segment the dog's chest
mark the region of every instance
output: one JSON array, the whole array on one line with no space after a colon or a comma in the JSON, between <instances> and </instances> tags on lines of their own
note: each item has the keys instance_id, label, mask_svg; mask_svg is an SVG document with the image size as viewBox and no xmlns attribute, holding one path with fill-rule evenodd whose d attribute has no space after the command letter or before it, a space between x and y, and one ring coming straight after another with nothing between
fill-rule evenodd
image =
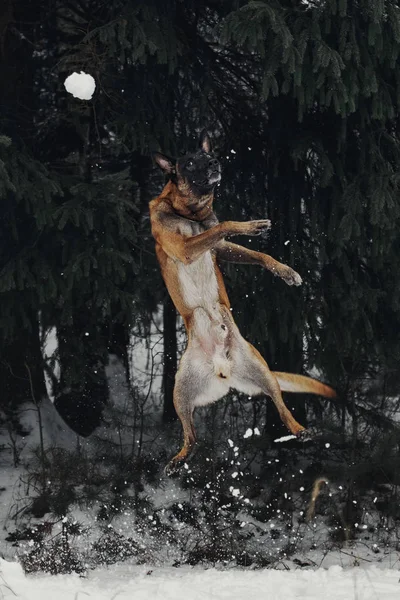
<instances>
[{"instance_id":1,"label":"dog's chest","mask_svg":"<svg viewBox=\"0 0 400 600\"><path fill-rule=\"evenodd\" d=\"M199 306L210 307L214 307L219 297L218 290L218 286L212 254L208 250L196 260L190 264L186 265L182 263L178 263L178 275L182 293L186 305L190 308L194 308ZM185 224L183 234L192 236L202 233L205 229L200 223L190 222Z\"/></svg>"}]
</instances>

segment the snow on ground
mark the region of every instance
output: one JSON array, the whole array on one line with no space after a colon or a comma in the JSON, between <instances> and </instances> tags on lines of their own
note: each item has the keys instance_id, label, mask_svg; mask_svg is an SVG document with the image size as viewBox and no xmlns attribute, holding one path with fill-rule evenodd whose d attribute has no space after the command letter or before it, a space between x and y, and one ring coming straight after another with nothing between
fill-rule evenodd
<instances>
[{"instance_id":1,"label":"snow on ground","mask_svg":"<svg viewBox=\"0 0 400 600\"><path fill-rule=\"evenodd\" d=\"M14 562L0 561L0 595L6 600L13 598L24 600L80 600L84 598L92 598L98 600L224 600L242 600L246 598L268 600L322 600L398 600L400 596L399 571L382 569L376 567L344 569L338 565L328 569L287 571L277 570L230 570L222 571L211 568L206 570L199 568L151 568L144 566L130 566L126 564L93 570L85 578L74 575L47 576L43 575L25 576L20 565Z\"/></svg>"},{"instance_id":2,"label":"snow on ground","mask_svg":"<svg viewBox=\"0 0 400 600\"><path fill-rule=\"evenodd\" d=\"M112 521L115 531L134 541L147 555L136 557L136 561L146 560L148 564L134 565L128 562L89 570L84 578L76 574L52 576L43 574L25 575L20 564L13 561L27 549L25 541L19 547L4 539L20 525L19 517L29 501L29 473L25 469L32 460L32 450L39 444L38 408L28 402L21 412L21 424L30 434L13 444L6 431L0 431L0 519L4 525L0 536L0 556L9 560L0 560L0 599L41 600L81 600L86 597L101 600L147 599L201 600L238 599L289 600L294 599L343 600L400 600L400 551L390 536L397 535L397 529L390 534L384 527L376 529L376 515L363 514L362 528L371 525L371 533L367 529L357 542L327 545L327 525L320 515L312 525L299 525L289 533L283 529L278 540L268 534L272 522L259 523L246 512L237 514L244 531L254 532L254 524L263 535L255 539L265 553L270 552L276 569L240 569L229 563L224 570L202 566L173 568L173 564L184 564L185 553L179 544L170 546L166 542L150 535L138 525L136 516L128 511ZM154 322L151 341L147 347L138 336L133 336L131 353L132 379L151 404L151 414L159 404L159 393L162 371L158 323ZM45 447L61 447L71 451L77 447L78 439L63 423L50 400L45 400L40 407ZM172 503L188 502L188 492L178 486L176 481L163 479L158 487L146 486L142 495L150 502L150 518L155 510L160 518ZM132 403L123 370L116 357L111 357L107 371L113 403L128 415ZM74 506L68 516L88 527L89 533L76 542L76 549L82 551L83 562L87 560L89 544L102 533L96 526L96 510L84 510ZM278 547L288 542L296 538L296 553L281 560ZM157 442L156 427L153 423L150 435L143 435L147 453ZM95 440L79 440L79 445L90 456L95 447ZM244 439L260 433L258 429L247 428L247 420L241 424ZM53 331L48 342L48 356L52 356L57 346ZM190 535L190 528L182 523L182 533L176 523L176 536ZM117 432L104 430L100 432L103 437L111 438ZM236 456L241 450L228 440ZM238 472L236 464L232 476L235 481ZM61 527L59 523L54 526L54 536ZM276 518L273 525L280 527Z\"/></svg>"}]
</instances>

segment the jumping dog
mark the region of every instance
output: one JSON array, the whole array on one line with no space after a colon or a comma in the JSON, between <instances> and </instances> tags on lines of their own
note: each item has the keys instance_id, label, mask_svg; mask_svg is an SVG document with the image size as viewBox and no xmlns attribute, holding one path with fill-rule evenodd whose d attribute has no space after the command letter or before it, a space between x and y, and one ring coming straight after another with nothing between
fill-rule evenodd
<instances>
[{"instance_id":1,"label":"jumping dog","mask_svg":"<svg viewBox=\"0 0 400 600\"><path fill-rule=\"evenodd\" d=\"M284 280L289 285L302 285L301 276L288 266L280 263L270 256L232 243L225 239L237 235L258 235L272 227L270 221L265 219L245 222L227 221L220 223L213 210L214 188L221 178L221 165L212 153L210 138L204 131L200 137L200 147L198 151L173 160L160 153L154 153L155 161L168 177L168 181L160 195L150 202L150 216L152 231L156 244L156 252L164 281L177 310L182 317L188 336L188 342L176 375L174 391L174 405L183 427L184 441L182 449L167 465L165 474L170 475L177 471L187 459L196 442L193 414L195 408L213 403L233 388L250 396L264 394L270 396L278 411L282 421L293 435L300 437L305 430L294 418L284 403L281 392L305 392L330 397L337 396L333 389L309 377L271 371L260 353L242 337L234 321L223 279L217 260L262 266Z\"/></svg>"}]
</instances>

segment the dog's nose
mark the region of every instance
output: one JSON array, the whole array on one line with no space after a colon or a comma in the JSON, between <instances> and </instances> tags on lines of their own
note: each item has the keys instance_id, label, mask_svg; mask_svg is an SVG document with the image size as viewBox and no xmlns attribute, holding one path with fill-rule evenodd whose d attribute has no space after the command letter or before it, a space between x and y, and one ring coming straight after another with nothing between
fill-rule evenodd
<instances>
[{"instance_id":1,"label":"dog's nose","mask_svg":"<svg viewBox=\"0 0 400 600\"><path fill-rule=\"evenodd\" d=\"M218 160L214 158L209 161L209 167L214 169L218 168L219 164L219 162Z\"/></svg>"}]
</instances>

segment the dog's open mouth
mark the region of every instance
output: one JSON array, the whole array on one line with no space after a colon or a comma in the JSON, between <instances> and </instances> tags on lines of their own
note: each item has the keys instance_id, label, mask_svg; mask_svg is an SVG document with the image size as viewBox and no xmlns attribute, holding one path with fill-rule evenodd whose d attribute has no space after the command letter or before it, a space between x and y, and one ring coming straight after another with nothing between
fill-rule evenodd
<instances>
[{"instance_id":1,"label":"dog's open mouth","mask_svg":"<svg viewBox=\"0 0 400 600\"><path fill-rule=\"evenodd\" d=\"M208 182L209 184L213 184L219 182L221 179L221 172L217 171L213 172L208 175Z\"/></svg>"}]
</instances>

